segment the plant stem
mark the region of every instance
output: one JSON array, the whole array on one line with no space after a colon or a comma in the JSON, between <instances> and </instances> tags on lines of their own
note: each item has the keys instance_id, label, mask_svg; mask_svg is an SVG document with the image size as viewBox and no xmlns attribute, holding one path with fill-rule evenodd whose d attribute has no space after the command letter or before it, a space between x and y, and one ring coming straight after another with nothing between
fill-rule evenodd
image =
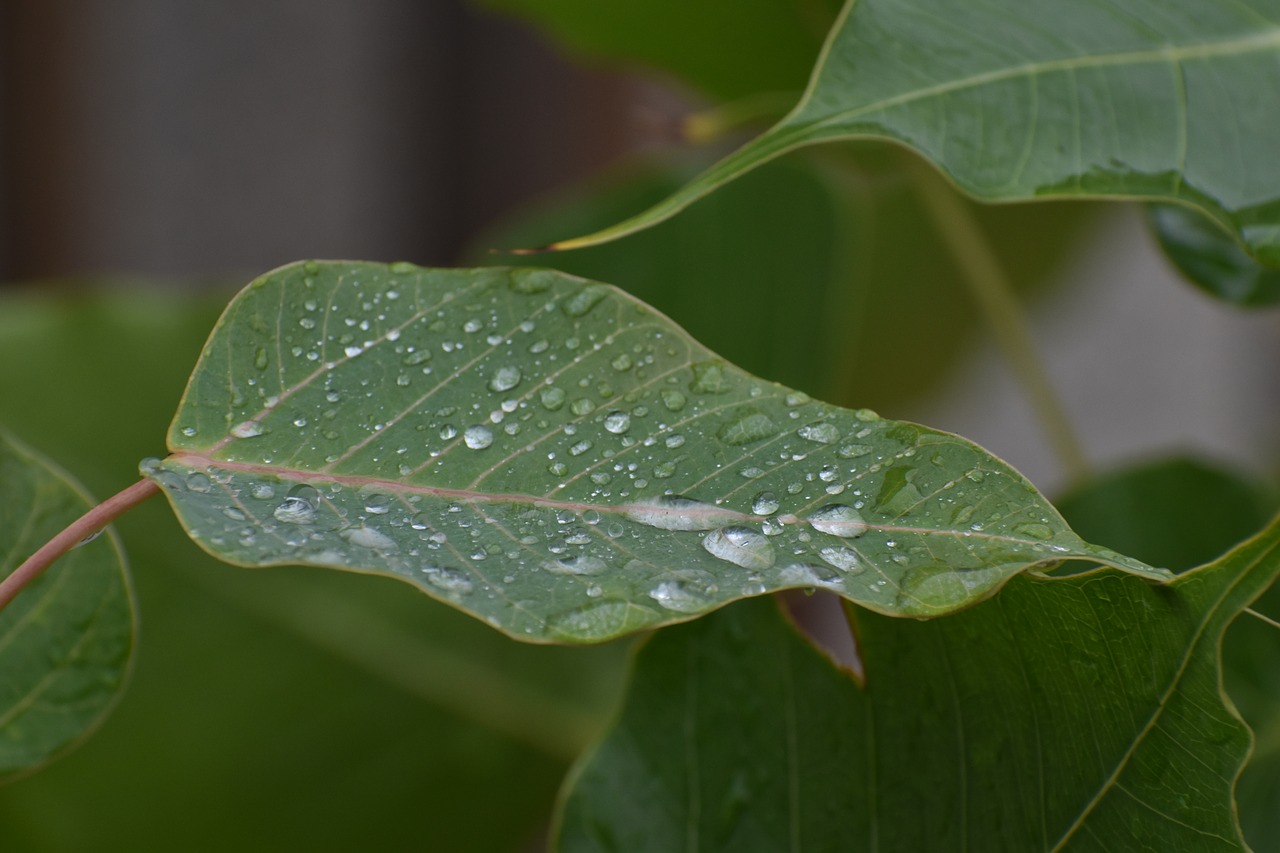
<instances>
[{"instance_id":1,"label":"plant stem","mask_svg":"<svg viewBox=\"0 0 1280 853\"><path fill-rule=\"evenodd\" d=\"M908 157L908 171L914 179L925 207L955 259L970 290L992 329L998 344L1022 386L1056 454L1072 481L1084 479L1089 473L1089 465L1063 406L1055 391L1033 342L1031 331L1010 283L985 235L959 196L931 166L913 155Z\"/></svg>"},{"instance_id":2,"label":"plant stem","mask_svg":"<svg viewBox=\"0 0 1280 853\"><path fill-rule=\"evenodd\" d=\"M4 609L24 588L41 574L54 562L86 539L104 528L122 514L160 491L159 486L150 480L143 479L104 501L91 509L56 535L0 582L0 610Z\"/></svg>"}]
</instances>

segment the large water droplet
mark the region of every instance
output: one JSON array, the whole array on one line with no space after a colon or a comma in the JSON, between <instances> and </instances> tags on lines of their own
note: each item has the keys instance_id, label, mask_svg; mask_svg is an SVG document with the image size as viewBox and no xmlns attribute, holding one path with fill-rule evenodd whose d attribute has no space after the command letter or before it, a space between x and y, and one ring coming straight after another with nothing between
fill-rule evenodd
<instances>
[{"instance_id":1,"label":"large water droplet","mask_svg":"<svg viewBox=\"0 0 1280 853\"><path fill-rule=\"evenodd\" d=\"M701 594L702 590L698 585L678 580L668 580L659 584L648 593L650 598L669 610L686 613L699 611L707 606L707 599Z\"/></svg>"},{"instance_id":2,"label":"large water droplet","mask_svg":"<svg viewBox=\"0 0 1280 853\"><path fill-rule=\"evenodd\" d=\"M719 394L727 392L730 388L726 363L719 361L707 361L693 364L691 368L693 372L693 379L690 384L690 389L696 393L702 393Z\"/></svg>"},{"instance_id":3,"label":"large water droplet","mask_svg":"<svg viewBox=\"0 0 1280 853\"><path fill-rule=\"evenodd\" d=\"M780 506L780 502L775 494L771 492L765 491L757 494L752 501L752 513L759 516L767 516L777 512Z\"/></svg>"},{"instance_id":4,"label":"large water droplet","mask_svg":"<svg viewBox=\"0 0 1280 853\"><path fill-rule=\"evenodd\" d=\"M863 567L858 555L851 549L843 546L825 547L819 550L819 557L832 566L846 572L854 572L861 571Z\"/></svg>"},{"instance_id":5,"label":"large water droplet","mask_svg":"<svg viewBox=\"0 0 1280 853\"><path fill-rule=\"evenodd\" d=\"M473 588L472 582L465 573L457 569L430 565L423 565L420 570L428 582L435 587L444 591L461 595L465 595L471 592Z\"/></svg>"},{"instance_id":6,"label":"large water droplet","mask_svg":"<svg viewBox=\"0 0 1280 853\"><path fill-rule=\"evenodd\" d=\"M676 412L682 410L685 406L687 402L686 396L678 390L674 389L664 389L660 392L660 396L664 405L669 411Z\"/></svg>"},{"instance_id":7,"label":"large water droplet","mask_svg":"<svg viewBox=\"0 0 1280 853\"><path fill-rule=\"evenodd\" d=\"M394 498L388 495L375 493L370 495L366 498L365 505L366 511L372 514L387 514L394 502Z\"/></svg>"},{"instance_id":8,"label":"large water droplet","mask_svg":"<svg viewBox=\"0 0 1280 853\"><path fill-rule=\"evenodd\" d=\"M566 398L566 394L564 390L555 386L544 388L540 393L540 400L543 407L550 411L555 411L559 409L564 405Z\"/></svg>"},{"instance_id":9,"label":"large water droplet","mask_svg":"<svg viewBox=\"0 0 1280 853\"><path fill-rule=\"evenodd\" d=\"M467 428L464 433L464 441L467 447L477 450L486 448L492 444L493 440L493 433L489 428L482 425L474 425Z\"/></svg>"},{"instance_id":10,"label":"large water droplet","mask_svg":"<svg viewBox=\"0 0 1280 853\"><path fill-rule=\"evenodd\" d=\"M687 531L710 530L741 517L736 513L721 509L712 505L677 495L663 495L650 502L632 505L624 511L626 516L632 520L658 529Z\"/></svg>"},{"instance_id":11,"label":"large water droplet","mask_svg":"<svg viewBox=\"0 0 1280 853\"><path fill-rule=\"evenodd\" d=\"M607 415L604 420L604 427L608 432L619 435L625 433L630 428L631 420L630 415L624 412L618 411L614 411Z\"/></svg>"},{"instance_id":12,"label":"large water droplet","mask_svg":"<svg viewBox=\"0 0 1280 853\"><path fill-rule=\"evenodd\" d=\"M250 420L239 423L232 427L230 431L231 435L237 438L245 439L259 436L264 434L265 430L259 422L254 420Z\"/></svg>"},{"instance_id":13,"label":"large water droplet","mask_svg":"<svg viewBox=\"0 0 1280 853\"><path fill-rule=\"evenodd\" d=\"M339 535L353 545L378 551L396 551L397 547L395 541L385 534L375 528L365 527L351 527L341 531Z\"/></svg>"},{"instance_id":14,"label":"large water droplet","mask_svg":"<svg viewBox=\"0 0 1280 853\"><path fill-rule=\"evenodd\" d=\"M866 532L869 526L858 511L852 507L842 504L828 504L812 512L807 519L814 529L827 534L847 538L855 538Z\"/></svg>"},{"instance_id":15,"label":"large water droplet","mask_svg":"<svg viewBox=\"0 0 1280 853\"><path fill-rule=\"evenodd\" d=\"M520 368L513 366L504 366L498 368L490 379L488 386L493 392L504 392L514 388L521 382L522 374Z\"/></svg>"},{"instance_id":16,"label":"large water droplet","mask_svg":"<svg viewBox=\"0 0 1280 853\"><path fill-rule=\"evenodd\" d=\"M738 526L730 526L712 531L702 541L703 548L715 557L752 570L759 570L771 567L775 561L775 553L772 545L763 534L746 527Z\"/></svg>"},{"instance_id":17,"label":"large water droplet","mask_svg":"<svg viewBox=\"0 0 1280 853\"><path fill-rule=\"evenodd\" d=\"M807 563L795 563L783 567L779 572L779 579L781 583L790 585L817 586L835 589L843 587L843 578L829 568Z\"/></svg>"},{"instance_id":18,"label":"large water droplet","mask_svg":"<svg viewBox=\"0 0 1280 853\"><path fill-rule=\"evenodd\" d=\"M561 308L566 315L573 318L584 316L606 297L608 290L604 285L588 285L562 301Z\"/></svg>"},{"instance_id":19,"label":"large water droplet","mask_svg":"<svg viewBox=\"0 0 1280 853\"><path fill-rule=\"evenodd\" d=\"M717 433L717 437L726 444L739 446L773 436L776 432L776 428L769 416L756 409L748 408L740 411L737 417L723 425Z\"/></svg>"},{"instance_id":20,"label":"large water droplet","mask_svg":"<svg viewBox=\"0 0 1280 853\"><path fill-rule=\"evenodd\" d=\"M319 492L311 486L299 485L290 490L283 502L273 512L273 517L280 522L292 524L309 524L314 521L319 500Z\"/></svg>"},{"instance_id":21,"label":"large water droplet","mask_svg":"<svg viewBox=\"0 0 1280 853\"><path fill-rule=\"evenodd\" d=\"M797 434L801 437L811 441L827 444L833 443L840 438L840 429L835 425L828 422L820 422L803 426L797 430Z\"/></svg>"},{"instance_id":22,"label":"large water droplet","mask_svg":"<svg viewBox=\"0 0 1280 853\"><path fill-rule=\"evenodd\" d=\"M603 560L589 555L580 555L569 559L548 562L543 564L543 568L551 573L586 576L599 574L609 567Z\"/></svg>"}]
</instances>

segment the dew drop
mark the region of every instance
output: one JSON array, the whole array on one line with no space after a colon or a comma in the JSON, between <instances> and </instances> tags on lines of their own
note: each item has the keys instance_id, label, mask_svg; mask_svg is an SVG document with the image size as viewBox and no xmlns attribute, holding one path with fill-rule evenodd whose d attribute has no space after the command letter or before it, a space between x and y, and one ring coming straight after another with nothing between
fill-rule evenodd
<instances>
[{"instance_id":1,"label":"dew drop","mask_svg":"<svg viewBox=\"0 0 1280 853\"><path fill-rule=\"evenodd\" d=\"M254 420L250 420L239 423L232 427L230 431L231 435L237 438L244 439L256 437L264 434L265 430L259 422Z\"/></svg>"},{"instance_id":2,"label":"dew drop","mask_svg":"<svg viewBox=\"0 0 1280 853\"><path fill-rule=\"evenodd\" d=\"M573 401L570 406L571 412L575 415L580 416L584 416L590 413L594 408L594 404L588 398L580 398Z\"/></svg>"},{"instance_id":3,"label":"dew drop","mask_svg":"<svg viewBox=\"0 0 1280 853\"><path fill-rule=\"evenodd\" d=\"M844 538L854 538L860 536L867 531L868 525L859 512L852 507L842 504L828 504L812 512L807 519L814 529L820 532Z\"/></svg>"},{"instance_id":4,"label":"dew drop","mask_svg":"<svg viewBox=\"0 0 1280 853\"><path fill-rule=\"evenodd\" d=\"M659 394L664 405L669 411L676 412L680 411L686 406L687 400L686 396L678 390L674 389L663 389Z\"/></svg>"},{"instance_id":5,"label":"dew drop","mask_svg":"<svg viewBox=\"0 0 1280 853\"><path fill-rule=\"evenodd\" d=\"M498 367L488 383L489 389L495 392L504 392L515 388L520 382L522 378L522 372L518 367L510 366Z\"/></svg>"},{"instance_id":6,"label":"dew drop","mask_svg":"<svg viewBox=\"0 0 1280 853\"><path fill-rule=\"evenodd\" d=\"M462 595L469 594L473 589L473 584L466 574L458 569L427 565L423 565L420 570L428 582L433 586L444 591Z\"/></svg>"},{"instance_id":7,"label":"dew drop","mask_svg":"<svg viewBox=\"0 0 1280 853\"><path fill-rule=\"evenodd\" d=\"M856 572L861 571L863 567L857 555L852 549L842 546L835 547L825 547L819 550L818 554L820 558L832 566L846 572Z\"/></svg>"},{"instance_id":8,"label":"dew drop","mask_svg":"<svg viewBox=\"0 0 1280 853\"><path fill-rule=\"evenodd\" d=\"M543 568L547 571L556 574L584 576L595 575L605 571L609 566L602 560L589 555L580 555L569 559L552 561L543 564Z\"/></svg>"},{"instance_id":9,"label":"dew drop","mask_svg":"<svg viewBox=\"0 0 1280 853\"><path fill-rule=\"evenodd\" d=\"M796 563L783 567L779 572L779 579L783 584L831 588L839 588L843 586L843 580L841 576L833 572L828 567L805 563Z\"/></svg>"},{"instance_id":10,"label":"dew drop","mask_svg":"<svg viewBox=\"0 0 1280 853\"><path fill-rule=\"evenodd\" d=\"M483 449L489 447L493 441L493 433L489 428L482 425L473 425L466 429L464 435L464 442L468 448L475 450Z\"/></svg>"},{"instance_id":11,"label":"dew drop","mask_svg":"<svg viewBox=\"0 0 1280 853\"><path fill-rule=\"evenodd\" d=\"M375 528L361 526L349 528L340 531L339 535L353 545L377 551L393 551L398 550L395 541L385 534Z\"/></svg>"},{"instance_id":12,"label":"dew drop","mask_svg":"<svg viewBox=\"0 0 1280 853\"><path fill-rule=\"evenodd\" d=\"M257 370L265 370L269 363L267 352L265 348L258 348L255 354L254 365Z\"/></svg>"},{"instance_id":13,"label":"dew drop","mask_svg":"<svg viewBox=\"0 0 1280 853\"><path fill-rule=\"evenodd\" d=\"M665 608L673 611L686 613L698 611L706 607L707 601L695 585L676 580L669 580L662 582L648 592L649 597Z\"/></svg>"},{"instance_id":14,"label":"dew drop","mask_svg":"<svg viewBox=\"0 0 1280 853\"><path fill-rule=\"evenodd\" d=\"M250 486L250 493L253 498L260 500L265 500L274 498L275 494L275 490L271 485L264 483L258 483Z\"/></svg>"},{"instance_id":15,"label":"dew drop","mask_svg":"<svg viewBox=\"0 0 1280 853\"><path fill-rule=\"evenodd\" d=\"M690 389L696 393L722 394L730 390L729 379L726 364L720 361L707 361L692 364L693 378L690 384Z\"/></svg>"},{"instance_id":16,"label":"dew drop","mask_svg":"<svg viewBox=\"0 0 1280 853\"><path fill-rule=\"evenodd\" d=\"M566 394L563 389L554 386L545 388L540 393L540 401L544 408L550 411L556 411L563 407L566 399Z\"/></svg>"},{"instance_id":17,"label":"dew drop","mask_svg":"<svg viewBox=\"0 0 1280 853\"><path fill-rule=\"evenodd\" d=\"M608 414L604 420L604 426L607 431L613 434L619 435L627 432L630 427L631 421L630 415L624 412L619 411L615 411Z\"/></svg>"},{"instance_id":18,"label":"dew drop","mask_svg":"<svg viewBox=\"0 0 1280 853\"><path fill-rule=\"evenodd\" d=\"M375 514L387 514L393 505L394 500L391 496L383 494L372 494L365 500L365 510L370 513Z\"/></svg>"},{"instance_id":19,"label":"dew drop","mask_svg":"<svg viewBox=\"0 0 1280 853\"><path fill-rule=\"evenodd\" d=\"M630 506L623 513L632 520L658 529L687 531L710 530L741 517L737 514L699 501L677 495L663 495L651 501Z\"/></svg>"},{"instance_id":20,"label":"dew drop","mask_svg":"<svg viewBox=\"0 0 1280 853\"><path fill-rule=\"evenodd\" d=\"M207 475L199 472L192 472L186 479L186 486L188 490L198 493L209 493L212 487L212 482Z\"/></svg>"},{"instance_id":21,"label":"dew drop","mask_svg":"<svg viewBox=\"0 0 1280 853\"><path fill-rule=\"evenodd\" d=\"M359 345L349 345L344 348L344 352L347 357L352 358L358 356L363 352L363 348Z\"/></svg>"},{"instance_id":22,"label":"dew drop","mask_svg":"<svg viewBox=\"0 0 1280 853\"><path fill-rule=\"evenodd\" d=\"M311 524L315 519L319 496L318 491L312 487L300 484L292 489L281 504L273 512L273 517L280 522L292 524Z\"/></svg>"},{"instance_id":23,"label":"dew drop","mask_svg":"<svg viewBox=\"0 0 1280 853\"><path fill-rule=\"evenodd\" d=\"M711 531L702 541L703 548L709 553L718 558L752 570L767 569L775 563L775 553L772 545L763 534L743 526L729 526Z\"/></svg>"},{"instance_id":24,"label":"dew drop","mask_svg":"<svg viewBox=\"0 0 1280 853\"><path fill-rule=\"evenodd\" d=\"M665 438L664 443L666 447L673 449L680 447L685 443L684 435L677 433L669 435Z\"/></svg>"},{"instance_id":25,"label":"dew drop","mask_svg":"<svg viewBox=\"0 0 1280 853\"><path fill-rule=\"evenodd\" d=\"M768 491L764 491L759 493L753 498L751 507L753 514L760 516L767 516L777 512L780 506L780 502L774 493Z\"/></svg>"},{"instance_id":26,"label":"dew drop","mask_svg":"<svg viewBox=\"0 0 1280 853\"><path fill-rule=\"evenodd\" d=\"M407 366L414 366L422 364L430 360L431 354L429 350L425 349L411 351L402 359L402 363Z\"/></svg>"},{"instance_id":27,"label":"dew drop","mask_svg":"<svg viewBox=\"0 0 1280 853\"><path fill-rule=\"evenodd\" d=\"M855 443L843 445L837 449L837 455L843 458L855 458L867 455L873 452L873 448L868 445Z\"/></svg>"},{"instance_id":28,"label":"dew drop","mask_svg":"<svg viewBox=\"0 0 1280 853\"><path fill-rule=\"evenodd\" d=\"M772 420L764 413L756 409L748 408L741 411L738 417L722 425L716 435L722 442L734 446L740 446L772 436L776 433L776 428Z\"/></svg>"},{"instance_id":29,"label":"dew drop","mask_svg":"<svg viewBox=\"0 0 1280 853\"><path fill-rule=\"evenodd\" d=\"M804 439L825 444L835 443L840 437L840 431L837 426L828 422L821 422L802 426L797 430L797 434Z\"/></svg>"},{"instance_id":30,"label":"dew drop","mask_svg":"<svg viewBox=\"0 0 1280 853\"><path fill-rule=\"evenodd\" d=\"M596 305L604 299L608 292L606 287L602 285L588 285L562 301L561 308L566 315L572 318L582 317L592 310Z\"/></svg>"}]
</instances>

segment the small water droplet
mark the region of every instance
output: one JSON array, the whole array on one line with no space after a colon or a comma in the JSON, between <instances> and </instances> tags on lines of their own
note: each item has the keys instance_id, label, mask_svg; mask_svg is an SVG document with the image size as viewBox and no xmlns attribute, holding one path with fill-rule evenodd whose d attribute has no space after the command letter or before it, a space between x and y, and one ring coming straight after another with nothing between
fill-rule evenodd
<instances>
[{"instance_id":1,"label":"small water droplet","mask_svg":"<svg viewBox=\"0 0 1280 853\"><path fill-rule=\"evenodd\" d=\"M193 472L186 477L186 486L188 490L198 493L209 493L212 487L212 482L206 474L199 472Z\"/></svg>"},{"instance_id":2,"label":"small water droplet","mask_svg":"<svg viewBox=\"0 0 1280 853\"><path fill-rule=\"evenodd\" d=\"M232 427L230 431L231 435L237 438L244 439L256 437L264 434L265 430L259 422L254 420L250 420L239 423Z\"/></svg>"},{"instance_id":3,"label":"small water droplet","mask_svg":"<svg viewBox=\"0 0 1280 853\"><path fill-rule=\"evenodd\" d=\"M678 612L696 612L706 607L707 601L699 585L679 580L670 580L662 582L648 592L649 597L667 609Z\"/></svg>"},{"instance_id":4,"label":"small water droplet","mask_svg":"<svg viewBox=\"0 0 1280 853\"><path fill-rule=\"evenodd\" d=\"M745 408L740 411L737 417L721 426L716 435L724 443L734 446L739 446L773 436L776 432L776 426L767 414L752 408Z\"/></svg>"},{"instance_id":5,"label":"small water droplet","mask_svg":"<svg viewBox=\"0 0 1280 853\"><path fill-rule=\"evenodd\" d=\"M634 362L630 355L626 353L622 353L611 360L611 366L616 370L622 372L630 369L634 366Z\"/></svg>"},{"instance_id":6,"label":"small water droplet","mask_svg":"<svg viewBox=\"0 0 1280 853\"><path fill-rule=\"evenodd\" d=\"M347 357L352 358L358 356L363 352L363 348L361 345L349 345L344 348L344 352Z\"/></svg>"},{"instance_id":7,"label":"small water droplet","mask_svg":"<svg viewBox=\"0 0 1280 853\"><path fill-rule=\"evenodd\" d=\"M854 572L861 571L863 567L857 555L852 549L842 546L826 547L819 550L819 557L832 566L846 572Z\"/></svg>"},{"instance_id":8,"label":"small water droplet","mask_svg":"<svg viewBox=\"0 0 1280 853\"><path fill-rule=\"evenodd\" d=\"M719 361L706 361L693 364L691 368L693 372L693 378L690 384L690 389L696 393L722 394L730 390L729 378L726 363Z\"/></svg>"},{"instance_id":9,"label":"small water droplet","mask_svg":"<svg viewBox=\"0 0 1280 853\"><path fill-rule=\"evenodd\" d=\"M775 563L775 553L772 545L763 534L744 526L729 526L711 531L702 539L702 546L709 553L718 558L752 570L767 569Z\"/></svg>"},{"instance_id":10,"label":"small water droplet","mask_svg":"<svg viewBox=\"0 0 1280 853\"><path fill-rule=\"evenodd\" d=\"M672 449L682 446L685 442L685 437L681 434L675 433L666 437L664 441L665 446Z\"/></svg>"},{"instance_id":11,"label":"small water droplet","mask_svg":"<svg viewBox=\"0 0 1280 853\"><path fill-rule=\"evenodd\" d=\"M376 551L394 551L398 549L394 540L375 528L362 526L349 528L339 532L340 536L354 545Z\"/></svg>"},{"instance_id":12,"label":"small water droplet","mask_svg":"<svg viewBox=\"0 0 1280 853\"><path fill-rule=\"evenodd\" d=\"M1052 538L1053 534L1053 529L1048 524L1036 522L1020 523L1014 527L1014 532L1033 538L1043 540Z\"/></svg>"},{"instance_id":13,"label":"small water droplet","mask_svg":"<svg viewBox=\"0 0 1280 853\"><path fill-rule=\"evenodd\" d=\"M255 483L250 488L250 494L254 499L263 500L274 498L275 494L275 490L270 484L262 483Z\"/></svg>"},{"instance_id":14,"label":"small water droplet","mask_svg":"<svg viewBox=\"0 0 1280 853\"><path fill-rule=\"evenodd\" d=\"M678 390L669 388L661 390L660 397L665 407L670 411L677 412L683 409L687 402L686 396Z\"/></svg>"},{"instance_id":15,"label":"small water droplet","mask_svg":"<svg viewBox=\"0 0 1280 853\"><path fill-rule=\"evenodd\" d=\"M402 359L402 363L407 366L414 366L422 364L430 360L431 354L429 350L425 349L411 351Z\"/></svg>"},{"instance_id":16,"label":"small water droplet","mask_svg":"<svg viewBox=\"0 0 1280 853\"><path fill-rule=\"evenodd\" d=\"M466 429L464 435L464 442L466 446L474 450L484 449L490 446L493 441L493 433L489 428L482 425L473 425Z\"/></svg>"},{"instance_id":17,"label":"small water droplet","mask_svg":"<svg viewBox=\"0 0 1280 853\"><path fill-rule=\"evenodd\" d=\"M587 285L580 290L564 299L561 303L562 310L568 317L575 318L584 316L606 297L608 290L604 285Z\"/></svg>"},{"instance_id":18,"label":"small water droplet","mask_svg":"<svg viewBox=\"0 0 1280 853\"><path fill-rule=\"evenodd\" d=\"M592 446L592 442L584 439L570 446L568 450L571 455L576 456L580 455L590 450Z\"/></svg>"},{"instance_id":19,"label":"small water droplet","mask_svg":"<svg viewBox=\"0 0 1280 853\"><path fill-rule=\"evenodd\" d=\"M840 437L840 429L835 425L828 422L821 422L800 427L796 433L807 440L825 444L835 443Z\"/></svg>"},{"instance_id":20,"label":"small water droplet","mask_svg":"<svg viewBox=\"0 0 1280 853\"><path fill-rule=\"evenodd\" d=\"M843 586L843 578L829 568L807 563L796 563L783 567L779 572L779 579L783 584L821 587L837 589Z\"/></svg>"},{"instance_id":21,"label":"small water droplet","mask_svg":"<svg viewBox=\"0 0 1280 853\"><path fill-rule=\"evenodd\" d=\"M837 455L843 458L856 458L870 454L874 448L868 445L862 444L846 444L837 449Z\"/></svg>"},{"instance_id":22,"label":"small water droplet","mask_svg":"<svg viewBox=\"0 0 1280 853\"><path fill-rule=\"evenodd\" d=\"M566 398L566 393L560 388L552 386L543 389L540 393L540 401L544 408L550 411L555 411L559 409L564 405Z\"/></svg>"},{"instance_id":23,"label":"small water droplet","mask_svg":"<svg viewBox=\"0 0 1280 853\"><path fill-rule=\"evenodd\" d=\"M391 508L394 502L394 498L385 494L370 494L365 501L365 510L370 513L375 514L386 514Z\"/></svg>"},{"instance_id":24,"label":"small water droplet","mask_svg":"<svg viewBox=\"0 0 1280 853\"><path fill-rule=\"evenodd\" d=\"M460 595L469 594L473 589L473 584L466 574L458 569L428 565L424 565L419 569L428 582L435 587L444 591Z\"/></svg>"},{"instance_id":25,"label":"small water droplet","mask_svg":"<svg viewBox=\"0 0 1280 853\"><path fill-rule=\"evenodd\" d=\"M292 524L310 524L315 520L319 494L315 488L300 484L292 489L281 504L274 510L273 517L280 522Z\"/></svg>"},{"instance_id":26,"label":"small water droplet","mask_svg":"<svg viewBox=\"0 0 1280 853\"><path fill-rule=\"evenodd\" d=\"M595 575L605 571L609 566L601 559L588 555L580 555L569 559L552 561L543 564L544 569L555 574L562 574L584 576Z\"/></svg>"}]
</instances>

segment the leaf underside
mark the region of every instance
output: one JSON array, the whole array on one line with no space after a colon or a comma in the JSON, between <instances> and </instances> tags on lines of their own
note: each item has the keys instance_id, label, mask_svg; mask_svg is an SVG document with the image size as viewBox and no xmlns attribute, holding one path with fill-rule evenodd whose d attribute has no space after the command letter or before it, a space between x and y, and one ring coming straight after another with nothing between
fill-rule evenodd
<instances>
[{"instance_id":1,"label":"leaf underside","mask_svg":"<svg viewBox=\"0 0 1280 853\"><path fill-rule=\"evenodd\" d=\"M1280 2L1269 0L1219 4L1137 1L1121 7L1099 0L1064 5L1047 0L995 0L946 6L915 0L862 0L849 3L833 30L806 94L789 116L659 205L610 229L556 245L563 249L611 239L653 224L760 163L798 147L828 140L868 137L898 140L934 162L968 193L987 201L1083 196L1161 199L1196 206L1233 231L1262 262L1280 266L1280 166L1271 144L1280 126L1273 82L1280 53Z\"/></svg>"},{"instance_id":2,"label":"leaf underside","mask_svg":"<svg viewBox=\"0 0 1280 853\"><path fill-rule=\"evenodd\" d=\"M30 771L56 757L98 725L107 714L124 683L134 644L132 602L122 552L110 533L71 551L0 612L0 781ZM93 503L61 472L8 437L0 436L0 576L5 578L32 553L91 507Z\"/></svg>"},{"instance_id":3,"label":"leaf underside","mask_svg":"<svg viewBox=\"0 0 1280 853\"><path fill-rule=\"evenodd\" d=\"M1024 478L973 444L949 434L826 405L743 372L719 359L654 310L612 287L541 269L426 270L402 264L310 262L282 268L255 281L232 302L207 343L169 433L170 457L144 462L144 472L162 486L191 537L220 559L247 566L301 563L393 575L520 638L536 641L594 641L704 613L734 599L792 587L825 587L876 611L925 617L945 613L981 599L1030 566L1078 557L1163 579L1168 575L1081 541Z\"/></svg>"},{"instance_id":4,"label":"leaf underside","mask_svg":"<svg viewBox=\"0 0 1280 853\"><path fill-rule=\"evenodd\" d=\"M744 604L653 637L637 657L630 695L615 729L570 779L558 831L559 851L735 850L1243 850L1232 791L1251 737L1221 692L1219 654L1223 630L1280 573L1280 522L1270 529L1219 560L1160 587L1114 572L1050 580L1028 576L1013 578L998 597L957 615L922 622L855 613L867 685L861 688L795 635L765 602Z\"/></svg>"}]
</instances>

